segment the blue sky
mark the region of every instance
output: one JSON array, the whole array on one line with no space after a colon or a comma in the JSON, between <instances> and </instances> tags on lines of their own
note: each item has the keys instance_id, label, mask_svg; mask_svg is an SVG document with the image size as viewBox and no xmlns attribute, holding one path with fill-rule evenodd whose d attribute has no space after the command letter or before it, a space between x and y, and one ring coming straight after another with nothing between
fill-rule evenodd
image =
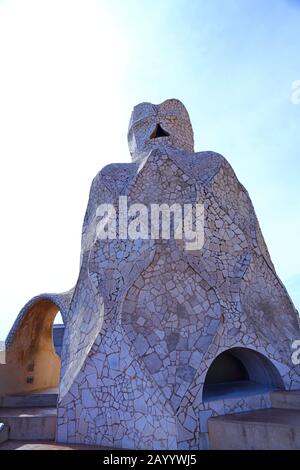
<instances>
[{"instance_id":1,"label":"blue sky","mask_svg":"<svg viewBox=\"0 0 300 470\"><path fill-rule=\"evenodd\" d=\"M75 284L78 271L80 244L80 231L92 178L106 163L129 161L126 138L127 126L132 106L142 101L157 103L172 97L182 100L190 114L194 130L196 150L214 150L225 156L250 194L275 266L298 309L300 305L300 271L298 249L300 230L300 191L299 187L300 159L300 106L292 103L292 83L300 78L300 2L295 0L179 0L25 1L0 0L0 94L1 210L3 221L0 241L3 248L0 301L0 339L4 338L22 305L32 296L42 292L65 291Z\"/></svg>"}]
</instances>

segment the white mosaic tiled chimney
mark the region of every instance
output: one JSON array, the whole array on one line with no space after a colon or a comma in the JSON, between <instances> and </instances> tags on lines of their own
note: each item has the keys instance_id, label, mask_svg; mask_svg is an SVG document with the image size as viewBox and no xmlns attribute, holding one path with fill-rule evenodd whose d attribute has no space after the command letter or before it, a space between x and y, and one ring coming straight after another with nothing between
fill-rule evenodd
<instances>
[{"instance_id":1,"label":"white mosaic tiled chimney","mask_svg":"<svg viewBox=\"0 0 300 470\"><path fill-rule=\"evenodd\" d=\"M107 165L93 180L83 226L80 274L75 289L64 303L66 328L63 347L57 435L59 441L101 445L109 447L144 449L195 449L207 447L207 419L213 415L270 406L270 389L300 389L299 366L294 365L291 360L293 340L300 338L299 317L273 266L249 196L225 158L214 152L194 152L193 132L187 111L180 101L172 99L157 105L143 103L135 107L131 118L128 135L132 163ZM152 204L204 205L204 245L195 250L188 250L184 241L173 237L169 240L120 238L105 240L97 238L100 205L113 203L117 209L120 196L127 197L128 206L139 203L150 210Z\"/></svg>"}]
</instances>

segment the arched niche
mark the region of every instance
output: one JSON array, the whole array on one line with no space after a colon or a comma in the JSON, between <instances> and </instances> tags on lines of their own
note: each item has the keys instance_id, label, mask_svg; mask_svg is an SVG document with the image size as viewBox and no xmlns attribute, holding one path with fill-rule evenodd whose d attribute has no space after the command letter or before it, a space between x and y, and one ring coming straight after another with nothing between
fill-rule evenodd
<instances>
[{"instance_id":1,"label":"arched niche","mask_svg":"<svg viewBox=\"0 0 300 470\"><path fill-rule=\"evenodd\" d=\"M277 389L284 389L284 384L278 371L271 361L266 357L260 353L249 348L236 347L227 350L219 354L211 364L207 372L203 388L203 401L207 402L226 398L241 397L266 392Z\"/></svg>"}]
</instances>

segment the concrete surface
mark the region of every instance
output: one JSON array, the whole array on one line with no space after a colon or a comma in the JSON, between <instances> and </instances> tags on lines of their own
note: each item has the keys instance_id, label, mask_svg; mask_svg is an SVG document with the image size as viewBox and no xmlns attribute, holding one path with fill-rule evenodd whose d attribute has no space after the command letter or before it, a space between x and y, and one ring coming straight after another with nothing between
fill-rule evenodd
<instances>
[{"instance_id":1,"label":"concrete surface","mask_svg":"<svg viewBox=\"0 0 300 470\"><path fill-rule=\"evenodd\" d=\"M239 413L228 415L215 417L208 419L208 425L209 437L211 449L218 450L293 450L300 449L300 410L276 409L263 409L256 411Z\"/></svg>"},{"instance_id":2,"label":"concrete surface","mask_svg":"<svg viewBox=\"0 0 300 470\"><path fill-rule=\"evenodd\" d=\"M36 393L15 395L10 395L0 398L0 407L19 408L46 407L56 407L58 394L57 392L49 393L40 393Z\"/></svg>"},{"instance_id":3,"label":"concrete surface","mask_svg":"<svg viewBox=\"0 0 300 470\"><path fill-rule=\"evenodd\" d=\"M10 440L0 445L0 451L3 450L55 450L53 451L60 450L111 450L107 448L96 446L92 446L67 444L63 444L57 443L53 441L26 441L12 441Z\"/></svg>"},{"instance_id":4,"label":"concrete surface","mask_svg":"<svg viewBox=\"0 0 300 470\"><path fill-rule=\"evenodd\" d=\"M2 422L9 425L10 429L9 439L14 440L54 440L56 428L57 412L55 407L45 407L43 408L4 408L0 409L0 422Z\"/></svg>"},{"instance_id":5,"label":"concrete surface","mask_svg":"<svg viewBox=\"0 0 300 470\"><path fill-rule=\"evenodd\" d=\"M270 395L271 397L271 401L273 409L274 408L289 409L300 410L300 390L295 390L293 391L278 391L274 392Z\"/></svg>"}]
</instances>

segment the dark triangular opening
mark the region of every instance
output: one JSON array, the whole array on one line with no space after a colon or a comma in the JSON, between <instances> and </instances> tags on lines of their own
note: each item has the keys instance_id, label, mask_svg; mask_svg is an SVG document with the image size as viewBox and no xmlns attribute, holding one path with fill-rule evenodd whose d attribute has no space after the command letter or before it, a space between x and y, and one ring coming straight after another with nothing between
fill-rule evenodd
<instances>
[{"instance_id":1,"label":"dark triangular opening","mask_svg":"<svg viewBox=\"0 0 300 470\"><path fill-rule=\"evenodd\" d=\"M166 137L170 135L170 134L163 129L159 123L156 127L150 136L150 139L152 139L160 137Z\"/></svg>"}]
</instances>

